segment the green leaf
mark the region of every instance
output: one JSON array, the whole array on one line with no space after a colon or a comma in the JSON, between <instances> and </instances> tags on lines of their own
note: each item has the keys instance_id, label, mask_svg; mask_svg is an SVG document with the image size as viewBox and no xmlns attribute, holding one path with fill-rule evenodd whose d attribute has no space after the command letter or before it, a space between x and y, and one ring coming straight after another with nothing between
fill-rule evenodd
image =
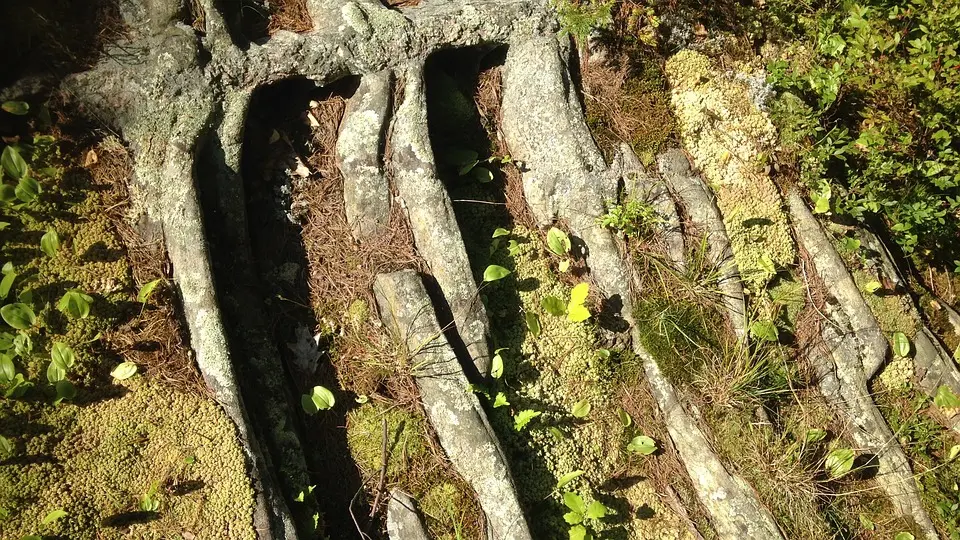
<instances>
[{"instance_id":1,"label":"green leaf","mask_svg":"<svg viewBox=\"0 0 960 540\"><path fill-rule=\"evenodd\" d=\"M495 397L494 402L492 406L494 408L499 408L505 406L510 405L505 394L502 392L498 392Z\"/></svg>"},{"instance_id":2,"label":"green leaf","mask_svg":"<svg viewBox=\"0 0 960 540\"><path fill-rule=\"evenodd\" d=\"M831 188L827 185L819 192L812 193L811 196L815 203L815 207L813 211L816 214L821 214L829 212L830 208L830 203L832 195Z\"/></svg>"},{"instance_id":3,"label":"green leaf","mask_svg":"<svg viewBox=\"0 0 960 540\"><path fill-rule=\"evenodd\" d=\"M841 248L845 251L853 253L858 251L861 246L861 241L858 239L849 237L845 237L841 239Z\"/></svg>"},{"instance_id":4,"label":"green leaf","mask_svg":"<svg viewBox=\"0 0 960 540\"><path fill-rule=\"evenodd\" d=\"M483 282L491 282L499 280L511 274L511 272L502 266L496 265L489 265L485 270L483 276Z\"/></svg>"},{"instance_id":5,"label":"green leaf","mask_svg":"<svg viewBox=\"0 0 960 540\"><path fill-rule=\"evenodd\" d=\"M52 523L68 515L63 509L57 509L48 513L41 521L41 525L47 525Z\"/></svg>"},{"instance_id":6,"label":"green leaf","mask_svg":"<svg viewBox=\"0 0 960 540\"><path fill-rule=\"evenodd\" d=\"M869 518L863 514L859 514L859 520L864 529L872 531L876 529L876 524Z\"/></svg>"},{"instance_id":7,"label":"green leaf","mask_svg":"<svg viewBox=\"0 0 960 540\"><path fill-rule=\"evenodd\" d=\"M518 241L512 239L508 241L508 253L511 257L515 257L519 254L520 250L520 245Z\"/></svg>"},{"instance_id":8,"label":"green leaf","mask_svg":"<svg viewBox=\"0 0 960 540\"><path fill-rule=\"evenodd\" d=\"M572 525L576 525L582 522L584 517L582 513L574 512L568 512L563 515L565 522Z\"/></svg>"},{"instance_id":9,"label":"green leaf","mask_svg":"<svg viewBox=\"0 0 960 540\"><path fill-rule=\"evenodd\" d=\"M580 283L573 288L571 292L571 298L567 308L568 319L572 322L581 322L590 317L590 313L583 305L589 293L589 284L585 283Z\"/></svg>"},{"instance_id":10,"label":"green leaf","mask_svg":"<svg viewBox=\"0 0 960 540\"><path fill-rule=\"evenodd\" d=\"M491 369L490 374L493 378L498 379L502 377L504 368L504 364L502 356L499 352L505 349L498 349L494 355L491 362Z\"/></svg>"},{"instance_id":11,"label":"green leaf","mask_svg":"<svg viewBox=\"0 0 960 540\"><path fill-rule=\"evenodd\" d=\"M14 187L10 185L6 184L0 184L0 202L5 203L9 203L16 200L16 191Z\"/></svg>"},{"instance_id":12,"label":"green leaf","mask_svg":"<svg viewBox=\"0 0 960 540\"><path fill-rule=\"evenodd\" d=\"M542 329L539 317L535 312L526 311L524 316L527 329L531 334L535 338L539 338L542 332Z\"/></svg>"},{"instance_id":13,"label":"green leaf","mask_svg":"<svg viewBox=\"0 0 960 540\"><path fill-rule=\"evenodd\" d=\"M16 272L5 272L3 276L2 280L0 280L0 299L5 299L8 295L11 288L17 276Z\"/></svg>"},{"instance_id":14,"label":"green leaf","mask_svg":"<svg viewBox=\"0 0 960 540\"><path fill-rule=\"evenodd\" d=\"M63 367L51 361L48 365L46 372L47 381L54 384L63 380L66 378L66 369Z\"/></svg>"},{"instance_id":15,"label":"green leaf","mask_svg":"<svg viewBox=\"0 0 960 540\"><path fill-rule=\"evenodd\" d=\"M541 412L529 409L525 409L518 412L514 418L515 423L514 427L516 431L521 431L535 418L541 415Z\"/></svg>"},{"instance_id":16,"label":"green leaf","mask_svg":"<svg viewBox=\"0 0 960 540\"><path fill-rule=\"evenodd\" d=\"M566 438L565 434L557 427L552 426L548 428L548 432L557 440L562 440Z\"/></svg>"},{"instance_id":17,"label":"green leaf","mask_svg":"<svg viewBox=\"0 0 960 540\"><path fill-rule=\"evenodd\" d=\"M569 540L591 540L592 537L587 530L583 525L576 525L568 530L569 535Z\"/></svg>"},{"instance_id":18,"label":"green leaf","mask_svg":"<svg viewBox=\"0 0 960 540\"><path fill-rule=\"evenodd\" d=\"M609 510L604 504L598 501L593 501L587 508L585 516L590 519L600 519L604 518L607 514Z\"/></svg>"},{"instance_id":19,"label":"green leaf","mask_svg":"<svg viewBox=\"0 0 960 540\"><path fill-rule=\"evenodd\" d=\"M62 380L55 383L56 395L55 404L59 403L63 400L72 400L76 395L76 388L70 381Z\"/></svg>"},{"instance_id":20,"label":"green leaf","mask_svg":"<svg viewBox=\"0 0 960 540\"><path fill-rule=\"evenodd\" d=\"M548 314L555 316L563 316L565 313L565 307L562 300L552 295L546 295L541 301L541 305Z\"/></svg>"},{"instance_id":21,"label":"green leaf","mask_svg":"<svg viewBox=\"0 0 960 540\"><path fill-rule=\"evenodd\" d=\"M587 509L582 497L573 492L565 492L562 498L565 505L568 508L572 511L581 514L585 514Z\"/></svg>"},{"instance_id":22,"label":"green leaf","mask_svg":"<svg viewBox=\"0 0 960 540\"><path fill-rule=\"evenodd\" d=\"M138 292L137 297L137 301L143 304L145 304L148 300L156 288L160 283L164 281L163 278L158 278L143 285Z\"/></svg>"},{"instance_id":23,"label":"green leaf","mask_svg":"<svg viewBox=\"0 0 960 540\"><path fill-rule=\"evenodd\" d=\"M137 372L138 368L137 364L129 361L125 361L114 368L110 373L113 378L122 381L130 378Z\"/></svg>"},{"instance_id":24,"label":"green leaf","mask_svg":"<svg viewBox=\"0 0 960 540\"><path fill-rule=\"evenodd\" d=\"M638 453L642 455L650 455L657 451L657 447L656 442L650 437L644 435L640 435L633 438L627 445L627 450L633 453Z\"/></svg>"},{"instance_id":25,"label":"green leaf","mask_svg":"<svg viewBox=\"0 0 960 540\"><path fill-rule=\"evenodd\" d=\"M572 415L577 418L584 418L588 416L590 412L592 407L588 399L583 399L574 404L571 410Z\"/></svg>"},{"instance_id":26,"label":"green leaf","mask_svg":"<svg viewBox=\"0 0 960 540\"><path fill-rule=\"evenodd\" d=\"M618 417L622 424L624 428L629 428L632 424L632 418L624 409L618 409Z\"/></svg>"},{"instance_id":27,"label":"green leaf","mask_svg":"<svg viewBox=\"0 0 960 540\"><path fill-rule=\"evenodd\" d=\"M882 286L881 281L873 280L863 285L863 291L869 294L873 294L877 292Z\"/></svg>"},{"instance_id":28,"label":"green leaf","mask_svg":"<svg viewBox=\"0 0 960 540\"><path fill-rule=\"evenodd\" d=\"M28 305L21 303L14 303L3 306L0 310L0 317L11 327L19 330L23 330L32 327L37 320L32 308Z\"/></svg>"},{"instance_id":29,"label":"green leaf","mask_svg":"<svg viewBox=\"0 0 960 540\"><path fill-rule=\"evenodd\" d=\"M65 293L58 303L57 308L70 318L75 319L79 318L82 319L89 316L90 306L93 300L89 295L75 289L71 289Z\"/></svg>"},{"instance_id":30,"label":"green leaf","mask_svg":"<svg viewBox=\"0 0 960 540\"><path fill-rule=\"evenodd\" d=\"M769 276L773 276L777 274L776 266L769 254L764 253L758 260L758 264L765 274Z\"/></svg>"},{"instance_id":31,"label":"green leaf","mask_svg":"<svg viewBox=\"0 0 960 540\"><path fill-rule=\"evenodd\" d=\"M512 233L506 229L504 228L496 228L492 236L495 239L501 237L508 236Z\"/></svg>"},{"instance_id":32,"label":"green leaf","mask_svg":"<svg viewBox=\"0 0 960 540\"><path fill-rule=\"evenodd\" d=\"M27 164L21 156L18 150L13 146L8 145L4 149L0 158L0 165L5 172L15 180L19 180L26 176L29 169Z\"/></svg>"},{"instance_id":33,"label":"green leaf","mask_svg":"<svg viewBox=\"0 0 960 540\"><path fill-rule=\"evenodd\" d=\"M0 382L8 382L13 380L16 375L15 366L11 355L5 354L0 356Z\"/></svg>"},{"instance_id":34,"label":"green leaf","mask_svg":"<svg viewBox=\"0 0 960 540\"><path fill-rule=\"evenodd\" d=\"M915 536L912 534L908 532L899 532L894 536L894 540L915 540Z\"/></svg>"},{"instance_id":35,"label":"green leaf","mask_svg":"<svg viewBox=\"0 0 960 540\"><path fill-rule=\"evenodd\" d=\"M488 169L484 167L474 167L470 173L472 177L480 183L487 183L491 182L494 178L492 172Z\"/></svg>"},{"instance_id":36,"label":"green leaf","mask_svg":"<svg viewBox=\"0 0 960 540\"><path fill-rule=\"evenodd\" d=\"M451 165L462 166L468 163L475 162L477 161L479 156L477 152L469 149L451 148L443 154L443 160Z\"/></svg>"},{"instance_id":37,"label":"green leaf","mask_svg":"<svg viewBox=\"0 0 960 540\"><path fill-rule=\"evenodd\" d=\"M956 408L960 407L960 397L954 394L950 388L945 385L940 385L934 397L934 402L937 407L944 408Z\"/></svg>"},{"instance_id":38,"label":"green leaf","mask_svg":"<svg viewBox=\"0 0 960 540\"><path fill-rule=\"evenodd\" d=\"M335 404L335 398L331 391L322 386L314 386L310 393L301 396L301 406L308 415L313 415L322 410L330 410Z\"/></svg>"},{"instance_id":39,"label":"green leaf","mask_svg":"<svg viewBox=\"0 0 960 540\"><path fill-rule=\"evenodd\" d=\"M460 176L464 176L470 173L478 163L477 159L472 161L467 162L458 166L458 173Z\"/></svg>"},{"instance_id":40,"label":"green leaf","mask_svg":"<svg viewBox=\"0 0 960 540\"><path fill-rule=\"evenodd\" d=\"M53 258L56 254L60 247L60 240L58 234L54 229L50 228L41 238L40 243L41 250L49 257Z\"/></svg>"},{"instance_id":41,"label":"green leaf","mask_svg":"<svg viewBox=\"0 0 960 540\"><path fill-rule=\"evenodd\" d=\"M558 263L558 270L562 273L564 273L568 271L571 263L569 259L564 259Z\"/></svg>"},{"instance_id":42,"label":"green leaf","mask_svg":"<svg viewBox=\"0 0 960 540\"><path fill-rule=\"evenodd\" d=\"M568 320L572 322L581 322L587 320L591 315L588 309L582 305L575 305L569 307L567 316Z\"/></svg>"},{"instance_id":43,"label":"green leaf","mask_svg":"<svg viewBox=\"0 0 960 540\"><path fill-rule=\"evenodd\" d=\"M903 332L895 332L892 337L894 354L901 357L905 357L909 355L911 351L911 344L909 339Z\"/></svg>"},{"instance_id":44,"label":"green leaf","mask_svg":"<svg viewBox=\"0 0 960 540\"><path fill-rule=\"evenodd\" d=\"M24 333L18 333L13 340L13 345L15 350L15 354L25 358L32 353L33 346L31 337Z\"/></svg>"},{"instance_id":45,"label":"green leaf","mask_svg":"<svg viewBox=\"0 0 960 540\"><path fill-rule=\"evenodd\" d=\"M549 250L558 255L565 255L571 250L571 243L568 235L563 231L553 226L547 233L547 246Z\"/></svg>"},{"instance_id":46,"label":"green leaf","mask_svg":"<svg viewBox=\"0 0 960 540\"><path fill-rule=\"evenodd\" d=\"M560 489L568 484L575 479L586 473L582 470L577 470L565 474L560 477L556 485L555 489Z\"/></svg>"},{"instance_id":47,"label":"green leaf","mask_svg":"<svg viewBox=\"0 0 960 540\"><path fill-rule=\"evenodd\" d=\"M0 456L5 457L9 457L13 455L15 450L15 446L6 438L0 435Z\"/></svg>"},{"instance_id":48,"label":"green leaf","mask_svg":"<svg viewBox=\"0 0 960 540\"><path fill-rule=\"evenodd\" d=\"M11 114L22 116L28 114L29 110L29 106L28 103L21 101L7 101L2 103L0 106L1 109Z\"/></svg>"},{"instance_id":49,"label":"green leaf","mask_svg":"<svg viewBox=\"0 0 960 540\"><path fill-rule=\"evenodd\" d=\"M841 448L831 451L827 456L825 465L832 478L837 478L847 473L852 469L855 457L854 451L847 448Z\"/></svg>"},{"instance_id":50,"label":"green leaf","mask_svg":"<svg viewBox=\"0 0 960 540\"><path fill-rule=\"evenodd\" d=\"M956 444L958 445L953 445L950 449L948 453L947 461L951 461L957 458L958 455L960 455L960 444Z\"/></svg>"},{"instance_id":51,"label":"green leaf","mask_svg":"<svg viewBox=\"0 0 960 540\"><path fill-rule=\"evenodd\" d=\"M37 199L41 191L40 184L33 178L29 176L26 176L20 179L14 191L16 198L25 203L30 203Z\"/></svg>"},{"instance_id":52,"label":"green leaf","mask_svg":"<svg viewBox=\"0 0 960 540\"><path fill-rule=\"evenodd\" d=\"M56 342L52 345L51 352L51 360L65 370L73 367L75 363L75 353L67 344L60 342Z\"/></svg>"},{"instance_id":53,"label":"green leaf","mask_svg":"<svg viewBox=\"0 0 960 540\"><path fill-rule=\"evenodd\" d=\"M754 321L749 328L751 336L756 339L768 342L777 342L779 339L779 333L775 324L771 321L762 320L764 321Z\"/></svg>"},{"instance_id":54,"label":"green leaf","mask_svg":"<svg viewBox=\"0 0 960 540\"><path fill-rule=\"evenodd\" d=\"M589 292L589 283L580 283L571 289L571 294L570 305L583 304L588 296Z\"/></svg>"},{"instance_id":55,"label":"green leaf","mask_svg":"<svg viewBox=\"0 0 960 540\"><path fill-rule=\"evenodd\" d=\"M819 442L825 439L827 435L827 431L823 429L814 428L807 431L805 437L806 442L811 443Z\"/></svg>"}]
</instances>

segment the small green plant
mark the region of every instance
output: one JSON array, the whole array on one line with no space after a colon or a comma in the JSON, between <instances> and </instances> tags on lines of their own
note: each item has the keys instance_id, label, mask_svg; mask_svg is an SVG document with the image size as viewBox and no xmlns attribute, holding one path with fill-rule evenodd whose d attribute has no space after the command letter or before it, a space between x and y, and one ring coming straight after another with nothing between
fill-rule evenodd
<instances>
[{"instance_id":1,"label":"small green plant","mask_svg":"<svg viewBox=\"0 0 960 540\"><path fill-rule=\"evenodd\" d=\"M582 470L576 470L569 473L564 474L559 478L557 483L555 489L559 490L577 478L586 473Z\"/></svg>"},{"instance_id":2,"label":"small green plant","mask_svg":"<svg viewBox=\"0 0 960 540\"><path fill-rule=\"evenodd\" d=\"M586 283L580 283L571 289L571 297L566 309L568 319L572 322L582 322L589 318L591 314L584 304L589 294L589 285Z\"/></svg>"},{"instance_id":3,"label":"small green plant","mask_svg":"<svg viewBox=\"0 0 960 540\"><path fill-rule=\"evenodd\" d=\"M89 316L93 298L79 290L75 289L69 289L61 298L57 305L57 309L72 319L83 319Z\"/></svg>"},{"instance_id":4,"label":"small green plant","mask_svg":"<svg viewBox=\"0 0 960 540\"><path fill-rule=\"evenodd\" d=\"M8 458L14 455L15 451L15 447L11 441L5 437L0 436L0 457L4 458Z\"/></svg>"},{"instance_id":5,"label":"small green plant","mask_svg":"<svg viewBox=\"0 0 960 540\"><path fill-rule=\"evenodd\" d=\"M491 368L490 372L491 376L495 379L499 379L503 376L504 366L504 362L502 356L502 352L508 350L507 348L500 348L495 350L494 355L491 361Z\"/></svg>"},{"instance_id":6,"label":"small green plant","mask_svg":"<svg viewBox=\"0 0 960 540\"><path fill-rule=\"evenodd\" d=\"M563 495L563 501L569 512L565 513L563 517L567 524L571 525L569 532L570 540L584 540L594 538L586 526L604 518L611 513L610 509L599 501L595 500L588 505L586 505L583 499L579 494L572 492L565 492Z\"/></svg>"},{"instance_id":7,"label":"small green plant","mask_svg":"<svg viewBox=\"0 0 960 540\"><path fill-rule=\"evenodd\" d=\"M574 38L581 48L586 46L590 33L596 29L608 28L613 22L612 9L614 2L610 1L605 2L599 1L587 1L575 3L568 0L555 0L554 4L561 27L561 35L570 35Z\"/></svg>"},{"instance_id":8,"label":"small green plant","mask_svg":"<svg viewBox=\"0 0 960 540\"><path fill-rule=\"evenodd\" d=\"M156 288L159 285L164 281L162 278L158 278L147 283L142 286L139 290L137 296L137 301L145 305Z\"/></svg>"},{"instance_id":9,"label":"small green plant","mask_svg":"<svg viewBox=\"0 0 960 540\"><path fill-rule=\"evenodd\" d=\"M628 443L626 448L629 452L644 455L650 455L656 452L658 448L655 441L651 438L645 435L638 435L631 439Z\"/></svg>"},{"instance_id":10,"label":"small green plant","mask_svg":"<svg viewBox=\"0 0 960 540\"><path fill-rule=\"evenodd\" d=\"M589 414L592 408L590 401L586 398L575 403L571 409L571 413L575 418L582 419L586 418Z\"/></svg>"},{"instance_id":11,"label":"small green plant","mask_svg":"<svg viewBox=\"0 0 960 540\"><path fill-rule=\"evenodd\" d=\"M314 386L309 393L301 395L301 405L304 411L309 415L316 415L319 411L332 409L336 401L332 392L323 386Z\"/></svg>"},{"instance_id":12,"label":"small green plant","mask_svg":"<svg viewBox=\"0 0 960 540\"><path fill-rule=\"evenodd\" d=\"M662 224L663 220L652 205L644 201L632 199L623 204L615 204L610 206L608 212L598 218L598 224L615 231L623 238L642 238L652 233L658 225Z\"/></svg>"},{"instance_id":13,"label":"small green plant","mask_svg":"<svg viewBox=\"0 0 960 540\"><path fill-rule=\"evenodd\" d=\"M553 226L547 233L547 246L550 251L557 255L562 256L569 254L572 246L569 236L563 231Z\"/></svg>"},{"instance_id":14,"label":"small green plant","mask_svg":"<svg viewBox=\"0 0 960 540\"><path fill-rule=\"evenodd\" d=\"M530 409L526 409L518 412L514 418L514 429L519 432L526 428L531 421L542 414L541 412Z\"/></svg>"},{"instance_id":15,"label":"small green plant","mask_svg":"<svg viewBox=\"0 0 960 540\"><path fill-rule=\"evenodd\" d=\"M52 258L56 256L56 254L60 247L60 240L57 231L51 228L41 237L40 246L43 253Z\"/></svg>"},{"instance_id":16,"label":"small green plant","mask_svg":"<svg viewBox=\"0 0 960 540\"><path fill-rule=\"evenodd\" d=\"M125 361L115 367L110 373L113 378L120 381L128 379L135 375L138 369L137 364L129 361Z\"/></svg>"},{"instance_id":17,"label":"small green plant","mask_svg":"<svg viewBox=\"0 0 960 540\"><path fill-rule=\"evenodd\" d=\"M500 280L510 275L510 271L503 267L498 265L488 265L484 271L483 278L483 282L487 283Z\"/></svg>"},{"instance_id":18,"label":"small green plant","mask_svg":"<svg viewBox=\"0 0 960 540\"><path fill-rule=\"evenodd\" d=\"M160 505L158 494L160 483L158 482L153 482L147 492L142 495L139 501L139 505L138 506L141 511L154 513L159 511Z\"/></svg>"},{"instance_id":19,"label":"small green plant","mask_svg":"<svg viewBox=\"0 0 960 540\"><path fill-rule=\"evenodd\" d=\"M481 183L487 183L492 181L494 177L490 169L479 165L481 163L498 163L503 164L512 163L510 156L493 156L481 160L478 153L472 150L466 149L450 149L443 156L444 161L456 168L459 176L469 176Z\"/></svg>"},{"instance_id":20,"label":"small green plant","mask_svg":"<svg viewBox=\"0 0 960 540\"><path fill-rule=\"evenodd\" d=\"M848 448L839 448L831 451L826 457L825 466L831 478L838 478L848 473L852 470L854 462L856 456L853 450Z\"/></svg>"}]
</instances>

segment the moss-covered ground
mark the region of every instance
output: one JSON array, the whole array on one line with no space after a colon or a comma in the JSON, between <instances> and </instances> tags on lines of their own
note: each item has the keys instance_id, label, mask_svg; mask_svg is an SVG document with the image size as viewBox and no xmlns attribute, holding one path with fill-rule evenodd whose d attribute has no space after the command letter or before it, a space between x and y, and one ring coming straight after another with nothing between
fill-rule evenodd
<instances>
[{"instance_id":1,"label":"moss-covered ground","mask_svg":"<svg viewBox=\"0 0 960 540\"><path fill-rule=\"evenodd\" d=\"M21 120L19 138L5 138L8 148L16 148L41 188L35 198L7 199L0 209L4 226L0 233L0 257L13 277L4 300L7 315L14 304L37 315L33 324L21 324L5 316L3 356L16 374L12 381L5 373L0 401L0 434L11 444L0 460L0 538L17 538L30 534L68 538L163 538L207 534L222 538L253 538L253 491L246 473L245 459L232 422L205 392L184 350L171 295L162 279L162 248L143 244L124 221L129 171L127 151L114 139L98 141L90 136L91 127L73 124L49 126L34 113ZM59 309L61 298L70 290L89 296L89 313ZM61 351L65 345L73 354L62 374L51 368L54 345ZM109 375L123 361L135 363L138 373L122 381ZM145 303L136 300L140 286L156 278L161 280ZM3 189L18 182L7 169Z\"/></svg>"}]
</instances>

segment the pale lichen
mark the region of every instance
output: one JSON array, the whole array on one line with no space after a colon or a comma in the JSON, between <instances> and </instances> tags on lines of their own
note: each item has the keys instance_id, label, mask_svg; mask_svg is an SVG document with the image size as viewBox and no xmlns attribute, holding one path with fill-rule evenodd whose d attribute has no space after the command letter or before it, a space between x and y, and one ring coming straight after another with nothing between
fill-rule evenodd
<instances>
[{"instance_id":1,"label":"pale lichen","mask_svg":"<svg viewBox=\"0 0 960 540\"><path fill-rule=\"evenodd\" d=\"M756 293L774 277L776 269L790 265L797 255L778 190L768 173L766 161L776 142L776 130L767 114L757 106L748 84L734 74L717 71L709 58L697 52L686 50L675 55L666 63L666 71L671 87L671 100L678 122L678 130L685 147L715 193L732 246L735 260L747 287Z\"/></svg>"}]
</instances>

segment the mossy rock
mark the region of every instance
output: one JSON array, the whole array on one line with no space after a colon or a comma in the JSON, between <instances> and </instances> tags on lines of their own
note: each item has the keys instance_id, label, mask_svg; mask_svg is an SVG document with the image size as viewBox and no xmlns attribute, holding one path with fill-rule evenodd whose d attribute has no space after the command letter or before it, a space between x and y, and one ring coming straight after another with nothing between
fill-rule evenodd
<instances>
[{"instance_id":1,"label":"mossy rock","mask_svg":"<svg viewBox=\"0 0 960 540\"><path fill-rule=\"evenodd\" d=\"M387 449L389 456L387 467L387 479L391 482L400 482L409 471L411 462L420 461L426 458L427 452L424 418L398 406L375 403L367 403L349 412L347 419L347 439L351 454L357 465L367 478L376 477L381 469L383 460L383 421L387 423Z\"/></svg>"}]
</instances>

